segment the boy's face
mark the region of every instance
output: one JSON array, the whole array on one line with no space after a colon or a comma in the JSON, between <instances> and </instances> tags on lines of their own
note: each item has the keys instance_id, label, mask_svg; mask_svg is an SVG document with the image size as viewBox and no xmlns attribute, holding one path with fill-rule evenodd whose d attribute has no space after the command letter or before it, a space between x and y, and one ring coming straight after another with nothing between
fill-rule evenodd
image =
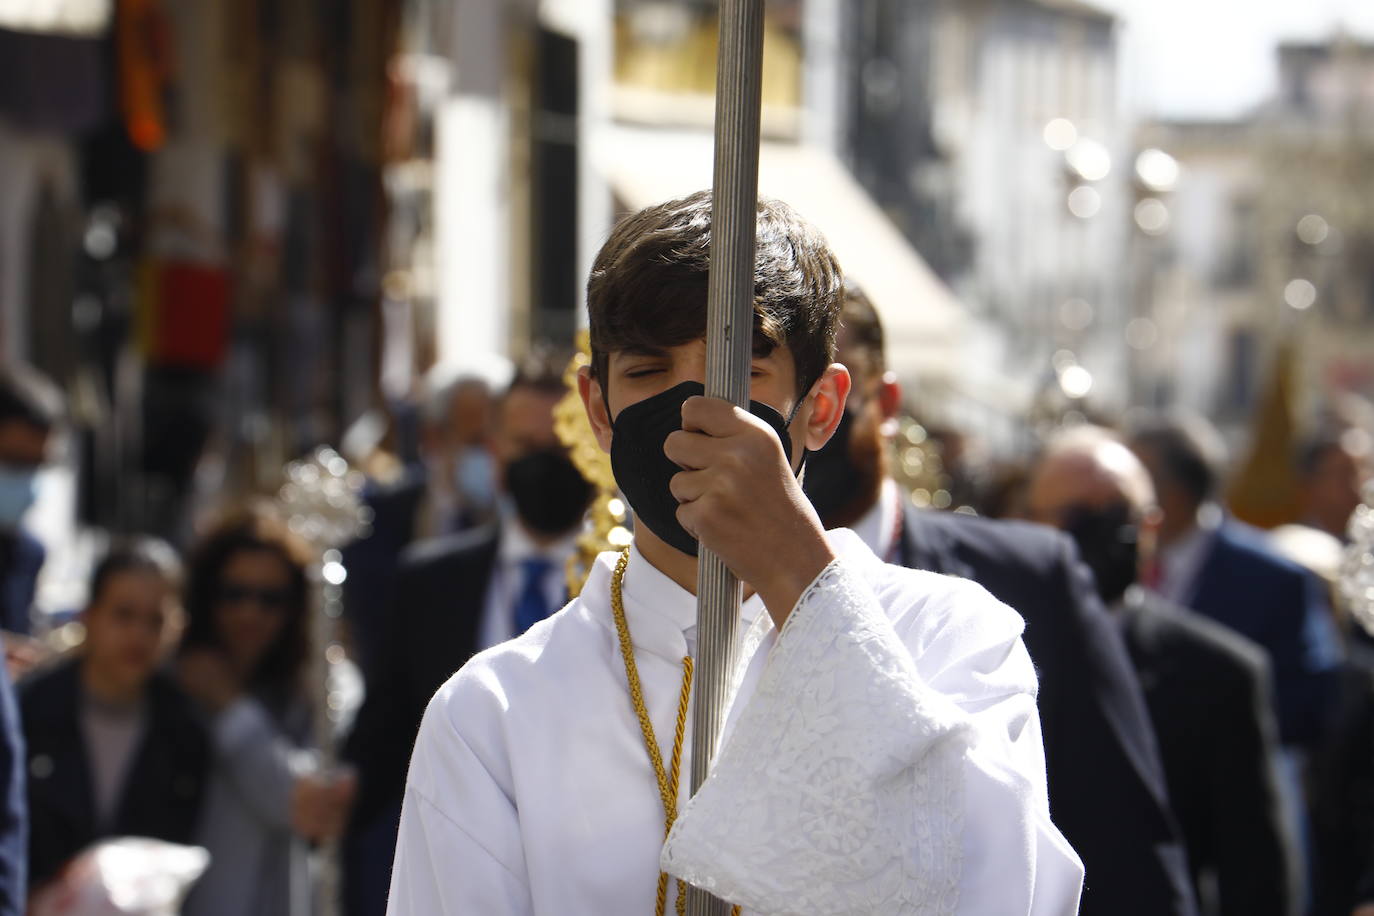
<instances>
[{"instance_id":1,"label":"boy's face","mask_svg":"<svg viewBox=\"0 0 1374 916\"><path fill-rule=\"evenodd\" d=\"M609 355L604 400L600 382L590 379L591 397L588 403L599 444L603 450L610 452L612 431L610 426L623 409L685 382L705 383L706 344L704 339L660 349L613 350ZM771 407L785 417L792 416L798 400L795 364L791 352L784 346L778 346L765 356L754 356L752 360L750 397ZM806 437L794 435L794 454L790 457L795 468L803 447L817 447L805 442ZM793 429L804 424L803 410L794 418ZM602 422L596 413L604 414L608 406L610 415Z\"/></svg>"}]
</instances>

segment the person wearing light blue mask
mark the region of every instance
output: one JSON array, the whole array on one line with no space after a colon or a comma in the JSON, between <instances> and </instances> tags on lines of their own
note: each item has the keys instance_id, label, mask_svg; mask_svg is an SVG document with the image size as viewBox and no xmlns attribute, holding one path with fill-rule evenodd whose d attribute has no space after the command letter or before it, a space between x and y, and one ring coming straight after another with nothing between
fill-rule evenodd
<instances>
[{"instance_id":1,"label":"person wearing light blue mask","mask_svg":"<svg viewBox=\"0 0 1374 916\"><path fill-rule=\"evenodd\" d=\"M35 501L38 472L46 460L50 438L62 414L62 398L54 386L31 369L11 364L0 370L0 629L25 634L29 633L29 613L38 572L44 560L43 547L22 528L22 520Z\"/></svg>"},{"instance_id":2,"label":"person wearing light blue mask","mask_svg":"<svg viewBox=\"0 0 1374 916\"><path fill-rule=\"evenodd\" d=\"M44 550L37 540L21 528L21 520L34 501L36 474L47 459L48 444L63 412L63 398L54 385L30 368L14 364L0 365L0 628L26 633L38 573L44 560ZM0 916L19 916L24 910L26 897L28 820L25 806L24 753L14 695L7 667L0 670Z\"/></svg>"},{"instance_id":3,"label":"person wearing light blue mask","mask_svg":"<svg viewBox=\"0 0 1374 916\"><path fill-rule=\"evenodd\" d=\"M0 468L0 530L14 531L36 498L36 472L26 468L16 468L5 466Z\"/></svg>"},{"instance_id":4,"label":"person wearing light blue mask","mask_svg":"<svg viewBox=\"0 0 1374 916\"><path fill-rule=\"evenodd\" d=\"M453 464L454 485L462 506L474 514L485 515L490 513L496 501L496 463L491 451L484 444L464 446L458 453Z\"/></svg>"}]
</instances>

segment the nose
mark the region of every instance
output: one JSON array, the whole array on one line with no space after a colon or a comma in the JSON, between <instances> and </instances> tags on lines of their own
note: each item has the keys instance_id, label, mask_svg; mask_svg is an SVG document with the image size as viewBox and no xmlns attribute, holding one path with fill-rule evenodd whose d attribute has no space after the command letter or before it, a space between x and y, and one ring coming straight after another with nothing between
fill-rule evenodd
<instances>
[{"instance_id":1,"label":"nose","mask_svg":"<svg viewBox=\"0 0 1374 916\"><path fill-rule=\"evenodd\" d=\"M706 348L704 342L697 342L695 345L681 349L673 361L672 386L688 382L696 382L704 385L706 376Z\"/></svg>"}]
</instances>

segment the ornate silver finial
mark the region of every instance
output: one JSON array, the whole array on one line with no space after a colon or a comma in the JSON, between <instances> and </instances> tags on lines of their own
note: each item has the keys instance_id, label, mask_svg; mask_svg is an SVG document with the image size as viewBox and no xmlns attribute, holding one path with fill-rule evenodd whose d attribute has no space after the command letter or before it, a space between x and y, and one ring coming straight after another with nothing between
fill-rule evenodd
<instances>
[{"instance_id":1,"label":"ornate silver finial","mask_svg":"<svg viewBox=\"0 0 1374 916\"><path fill-rule=\"evenodd\" d=\"M291 530L321 551L339 547L366 533L371 521L371 510L363 505L361 494L366 480L362 472L352 469L344 458L331 448L321 447L308 458L291 462L285 469L286 480L278 494L279 504Z\"/></svg>"},{"instance_id":2,"label":"ornate silver finial","mask_svg":"<svg viewBox=\"0 0 1374 916\"><path fill-rule=\"evenodd\" d=\"M1340 587L1351 614L1368 632L1374 635L1374 478L1365 483L1363 491L1363 502L1352 515L1348 530L1352 542L1346 549L1341 571Z\"/></svg>"}]
</instances>

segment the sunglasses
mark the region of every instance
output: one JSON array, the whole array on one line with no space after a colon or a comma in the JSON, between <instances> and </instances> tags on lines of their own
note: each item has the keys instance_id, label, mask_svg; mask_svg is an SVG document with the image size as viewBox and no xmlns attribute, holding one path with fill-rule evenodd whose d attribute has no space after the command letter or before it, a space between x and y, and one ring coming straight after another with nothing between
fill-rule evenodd
<instances>
[{"instance_id":1,"label":"sunglasses","mask_svg":"<svg viewBox=\"0 0 1374 916\"><path fill-rule=\"evenodd\" d=\"M259 608L275 613L280 613L290 605L292 599L291 590L280 588L262 588L250 585L230 582L220 585L217 594L217 601L223 605L239 605L249 603L256 604Z\"/></svg>"}]
</instances>

